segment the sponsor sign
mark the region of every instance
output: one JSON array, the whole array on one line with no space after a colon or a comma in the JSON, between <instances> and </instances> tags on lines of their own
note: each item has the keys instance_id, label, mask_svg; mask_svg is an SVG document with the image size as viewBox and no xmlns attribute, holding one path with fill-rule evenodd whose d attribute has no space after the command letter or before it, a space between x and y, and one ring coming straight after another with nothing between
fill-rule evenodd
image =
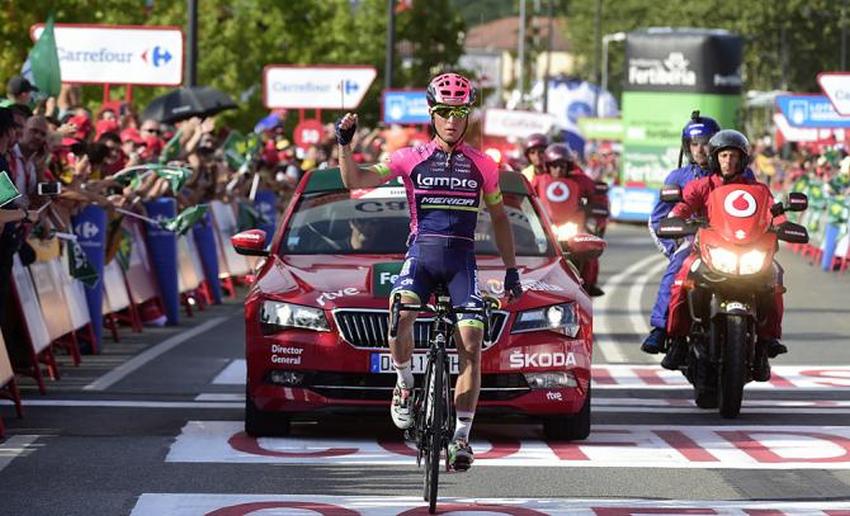
<instances>
[{"instance_id":1,"label":"sponsor sign","mask_svg":"<svg viewBox=\"0 0 850 516\"><path fill-rule=\"evenodd\" d=\"M737 190L727 195L724 201L724 210L731 216L738 218L744 218L751 217L756 211L757 207L757 203L754 197L748 192L744 190Z\"/></svg>"},{"instance_id":2,"label":"sponsor sign","mask_svg":"<svg viewBox=\"0 0 850 516\"><path fill-rule=\"evenodd\" d=\"M181 27L153 26L134 26L67 24L56 23L54 28L62 82L97 84L103 83L176 86L182 84L184 64L183 34ZM37 40L45 28L43 24L33 25L30 32L33 41Z\"/></svg>"},{"instance_id":3,"label":"sponsor sign","mask_svg":"<svg viewBox=\"0 0 850 516\"><path fill-rule=\"evenodd\" d=\"M743 83L741 73L743 38L723 30L677 29L654 30L650 29L629 33L626 40L626 72L624 82L624 91L664 91L693 92L723 94L739 94Z\"/></svg>"},{"instance_id":4,"label":"sponsor sign","mask_svg":"<svg viewBox=\"0 0 850 516\"><path fill-rule=\"evenodd\" d=\"M835 470L850 470L850 426L781 426L759 425L712 426L659 424L655 425L595 425L588 440L575 442L544 441L539 438L539 432L527 425L500 428L498 434L490 434L485 426L476 430L473 441L478 467L555 467L566 468L589 467L633 468L786 470L790 469ZM350 465L411 465L417 453L412 445L401 440L401 436L391 439L377 439L369 435L359 437L340 431L337 436L256 439L246 435L241 421L188 421L166 456L166 462L182 462Z\"/></svg>"},{"instance_id":5,"label":"sponsor sign","mask_svg":"<svg viewBox=\"0 0 850 516\"><path fill-rule=\"evenodd\" d=\"M833 105L838 114L845 116L850 115L850 73L839 73L820 73L817 78L819 84L821 89Z\"/></svg>"},{"instance_id":6,"label":"sponsor sign","mask_svg":"<svg viewBox=\"0 0 850 516\"><path fill-rule=\"evenodd\" d=\"M382 94L382 119L384 123L391 124L429 124L431 120L428 108L425 90L384 90Z\"/></svg>"},{"instance_id":7,"label":"sponsor sign","mask_svg":"<svg viewBox=\"0 0 850 516\"><path fill-rule=\"evenodd\" d=\"M578 119L578 127L583 137L587 139L622 141L624 134L624 127L622 118L594 118L586 117Z\"/></svg>"},{"instance_id":8,"label":"sponsor sign","mask_svg":"<svg viewBox=\"0 0 850 516\"><path fill-rule=\"evenodd\" d=\"M555 122L555 117L549 114L525 111L517 111L501 109L487 109L485 112L484 133L491 136L526 138L532 134L537 133L548 134Z\"/></svg>"},{"instance_id":9,"label":"sponsor sign","mask_svg":"<svg viewBox=\"0 0 850 516\"><path fill-rule=\"evenodd\" d=\"M535 516L554 514L581 514L605 516L622 516L636 514L699 514L704 515L735 514L767 514L780 516L785 514L836 515L850 509L850 503L821 501L807 502L724 501L712 500L699 501L691 500L602 499L540 498L531 499L519 498L462 498L441 496L439 502L441 512L526 515ZM299 514L332 514L340 516L356 516L362 514L377 516L390 516L427 513L420 498L406 496L370 496L272 495L192 493L143 493L138 500L130 516L195 516L199 514L239 516L271 511L276 514L292 513Z\"/></svg>"},{"instance_id":10,"label":"sponsor sign","mask_svg":"<svg viewBox=\"0 0 850 516\"><path fill-rule=\"evenodd\" d=\"M850 128L850 116L845 117L839 114L828 97L823 95L778 95L776 99L776 105L792 127L801 128Z\"/></svg>"},{"instance_id":11,"label":"sponsor sign","mask_svg":"<svg viewBox=\"0 0 850 516\"><path fill-rule=\"evenodd\" d=\"M610 188L609 193L610 217L615 220L634 221L644 221L648 220L659 197L658 190L649 188L629 188L616 186Z\"/></svg>"},{"instance_id":12,"label":"sponsor sign","mask_svg":"<svg viewBox=\"0 0 850 516\"><path fill-rule=\"evenodd\" d=\"M372 288L373 296L377 298L388 298L395 282L402 269L403 262L389 262L385 263L377 263L372 266Z\"/></svg>"},{"instance_id":13,"label":"sponsor sign","mask_svg":"<svg viewBox=\"0 0 850 516\"><path fill-rule=\"evenodd\" d=\"M263 72L263 95L265 107L271 108L294 108L339 109L352 110L358 107L377 74L377 70L370 66L309 66L267 65Z\"/></svg>"}]
</instances>

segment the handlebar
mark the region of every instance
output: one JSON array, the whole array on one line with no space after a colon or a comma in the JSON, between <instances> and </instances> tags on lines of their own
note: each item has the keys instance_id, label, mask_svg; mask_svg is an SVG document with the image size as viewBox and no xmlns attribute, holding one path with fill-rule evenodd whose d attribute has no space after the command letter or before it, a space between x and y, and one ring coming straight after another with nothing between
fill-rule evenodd
<instances>
[{"instance_id":1,"label":"handlebar","mask_svg":"<svg viewBox=\"0 0 850 516\"><path fill-rule=\"evenodd\" d=\"M390 310L390 337L395 338L398 334L399 315L403 311L412 311L421 313L436 314L441 312L440 307L430 304L411 304L401 303L401 293L395 293L393 299ZM500 304L498 299L488 296L483 296L484 306L481 308L475 308L457 307L449 305L448 314L480 314L484 316L484 334L486 339L489 334L489 326L490 312L495 309L499 308Z\"/></svg>"}]
</instances>

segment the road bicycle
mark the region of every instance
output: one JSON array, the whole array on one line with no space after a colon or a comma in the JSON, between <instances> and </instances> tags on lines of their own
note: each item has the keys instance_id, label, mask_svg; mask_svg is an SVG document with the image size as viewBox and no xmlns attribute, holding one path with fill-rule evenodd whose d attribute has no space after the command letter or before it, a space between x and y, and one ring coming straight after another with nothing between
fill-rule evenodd
<instances>
[{"instance_id":1,"label":"road bicycle","mask_svg":"<svg viewBox=\"0 0 850 516\"><path fill-rule=\"evenodd\" d=\"M490 309L498 306L498 300L485 298L484 308L453 307L444 284L436 288L435 295L436 303L432 305L409 304L401 303L401 293L394 294L390 311L390 337L397 337L399 314L405 311L434 315L430 333L424 380L421 389L414 389L414 426L405 433L417 446L417 467L421 467L424 459L424 500L429 503L429 513L435 513L437 497L441 454L444 454L446 471L450 470L448 455L448 446L454 433L455 411L451 395L452 390L451 383L450 357L446 345L455 332L457 314L483 314L485 327L484 331L485 339L489 334Z\"/></svg>"}]
</instances>

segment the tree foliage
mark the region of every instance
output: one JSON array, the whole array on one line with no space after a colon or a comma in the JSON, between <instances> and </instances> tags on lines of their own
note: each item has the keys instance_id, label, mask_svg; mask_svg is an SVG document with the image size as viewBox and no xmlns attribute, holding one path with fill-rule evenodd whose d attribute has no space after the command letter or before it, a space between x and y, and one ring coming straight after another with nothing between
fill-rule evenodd
<instances>
[{"instance_id":1,"label":"tree foliage","mask_svg":"<svg viewBox=\"0 0 850 516\"><path fill-rule=\"evenodd\" d=\"M237 128L248 129L267 112L262 105L262 71L267 64L358 64L376 66L379 75L360 108L366 123L374 123L379 115L378 102L383 84L387 22L387 0L362 0L354 4L348 0L199 0L197 83L216 86L234 97L241 109L222 115ZM10 76L18 73L33 43L29 35L30 26L44 21L50 11L56 13L56 23L84 23L179 26L186 30L186 0L146 2L139 0L49 0L34 3L30 0L7 0L5 9L0 11L0 77L4 83ZM397 41L408 41L415 51L409 68L401 68L398 55L394 87L423 87L430 69L455 64L462 51L461 33L464 29L463 21L447 0L415 0L411 9L398 14L396 23ZM165 92L169 88L135 87L133 91L134 102L141 110L152 98ZM101 88L90 86L85 88L85 100L91 108L101 101Z\"/></svg>"},{"instance_id":2,"label":"tree foliage","mask_svg":"<svg viewBox=\"0 0 850 516\"><path fill-rule=\"evenodd\" d=\"M600 0L602 4L601 33L628 32L636 29L659 26L717 28L730 30L745 38L745 51L743 71L745 89L805 91L819 91L816 78L818 72L839 69L841 43L841 2L833 0L757 0L742 2L730 0L706 1L670 0L663 3L647 0ZM579 67L578 74L591 80L595 52L594 29L596 2L571 0L568 9L568 32ZM609 85L617 94L621 88L624 73L623 44L612 43L609 52Z\"/></svg>"}]
</instances>

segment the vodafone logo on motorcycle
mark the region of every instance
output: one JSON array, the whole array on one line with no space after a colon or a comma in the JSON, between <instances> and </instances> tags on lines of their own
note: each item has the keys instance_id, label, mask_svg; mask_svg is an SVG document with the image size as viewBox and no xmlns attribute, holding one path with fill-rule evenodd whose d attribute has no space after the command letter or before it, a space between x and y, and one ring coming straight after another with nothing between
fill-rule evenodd
<instances>
[{"instance_id":1,"label":"vodafone logo on motorcycle","mask_svg":"<svg viewBox=\"0 0 850 516\"><path fill-rule=\"evenodd\" d=\"M724 210L730 215L737 218L744 218L752 216L756 211L757 207L757 203L754 197L748 192L744 190L736 190L726 196L724 203Z\"/></svg>"},{"instance_id":2,"label":"vodafone logo on motorcycle","mask_svg":"<svg viewBox=\"0 0 850 516\"><path fill-rule=\"evenodd\" d=\"M552 182L546 189L546 193L547 199L553 202L558 202L558 203L567 201L570 197L571 193L567 184L562 182Z\"/></svg>"}]
</instances>

